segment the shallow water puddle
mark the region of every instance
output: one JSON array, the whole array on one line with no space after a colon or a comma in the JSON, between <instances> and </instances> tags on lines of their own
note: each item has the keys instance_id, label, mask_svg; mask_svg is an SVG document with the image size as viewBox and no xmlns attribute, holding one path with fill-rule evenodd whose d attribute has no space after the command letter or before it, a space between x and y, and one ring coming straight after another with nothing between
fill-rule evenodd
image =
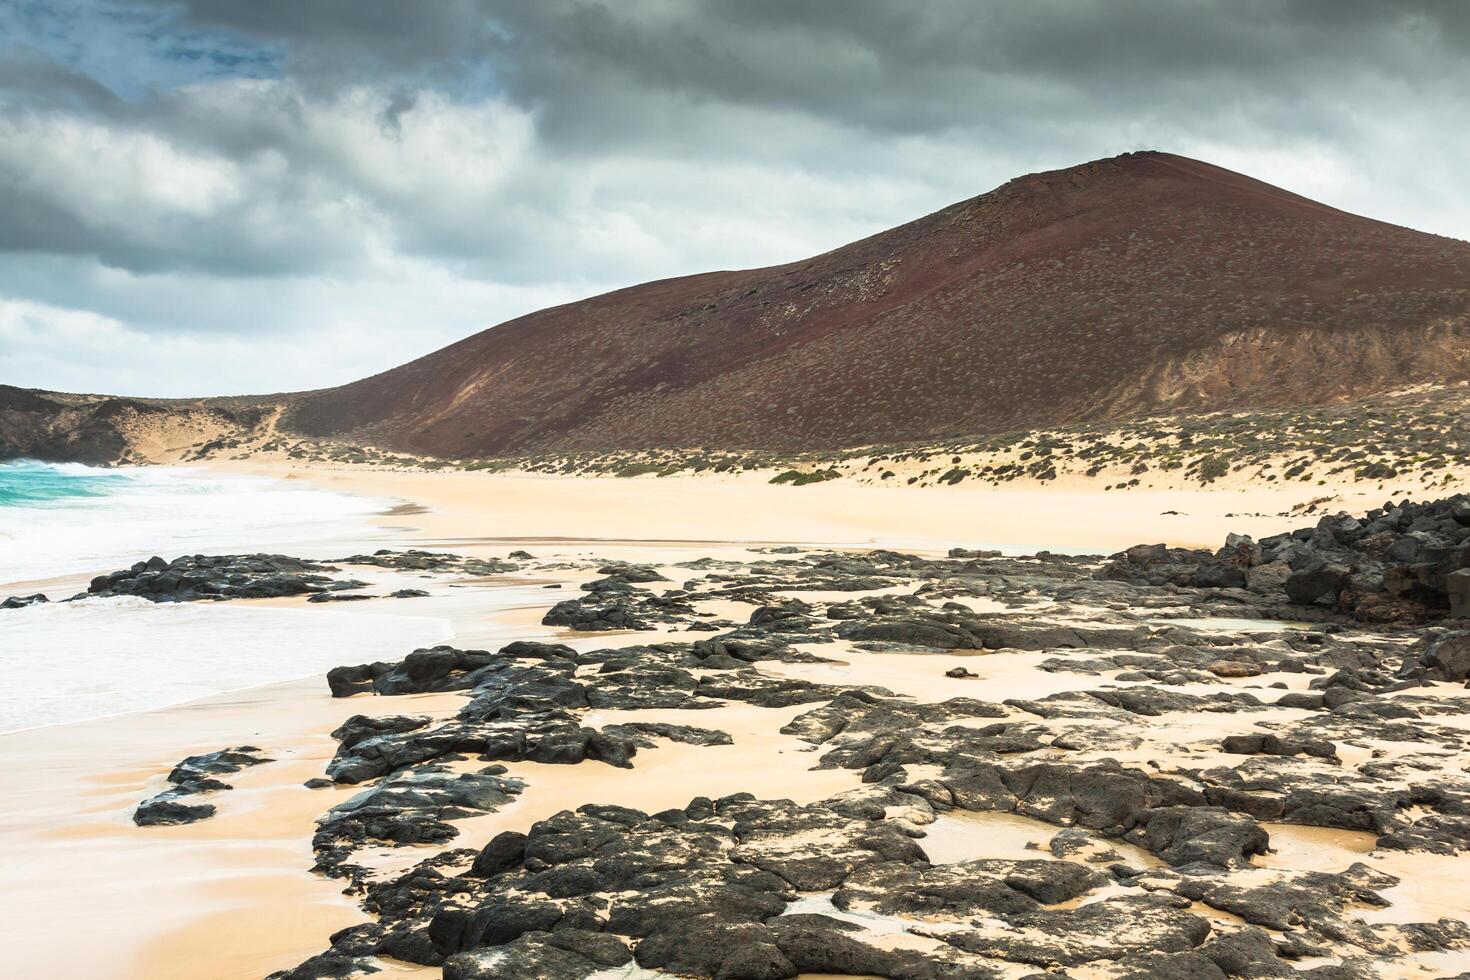
<instances>
[{"instance_id":1,"label":"shallow water puddle","mask_svg":"<svg viewBox=\"0 0 1470 980\"><path fill-rule=\"evenodd\" d=\"M1364 832L1289 824L1262 822L1261 826L1269 833L1272 853L1255 857L1255 862L1259 867L1302 871L1339 872L1364 859L1372 850L1376 842L1376 835Z\"/></svg>"},{"instance_id":2,"label":"shallow water puddle","mask_svg":"<svg viewBox=\"0 0 1470 980\"><path fill-rule=\"evenodd\" d=\"M1366 907L1354 911L1356 918L1375 923L1404 923L1434 921L1444 917L1462 919L1470 915L1470 891L1466 888L1470 879L1470 854L1447 855L1385 850L1373 854L1365 863L1376 870L1401 878L1401 885L1379 890L1379 894L1391 903L1387 908ZM1458 969L1470 969L1469 964Z\"/></svg>"},{"instance_id":3,"label":"shallow water puddle","mask_svg":"<svg viewBox=\"0 0 1470 980\"><path fill-rule=\"evenodd\" d=\"M984 859L1029 860L1051 858L1047 845L1062 828L1042 821L1012 813L967 811L958 809L940 815L924 828L926 836L917 841L934 864L948 864ZM1099 847L1117 852L1122 861L1141 867L1158 867L1162 862L1146 850L1117 840L1098 838Z\"/></svg>"}]
</instances>

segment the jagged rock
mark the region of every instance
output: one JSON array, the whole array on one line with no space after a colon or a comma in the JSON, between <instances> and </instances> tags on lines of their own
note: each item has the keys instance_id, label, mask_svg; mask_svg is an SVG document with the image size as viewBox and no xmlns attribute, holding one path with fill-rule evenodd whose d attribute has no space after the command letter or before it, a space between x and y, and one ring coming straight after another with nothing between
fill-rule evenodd
<instances>
[{"instance_id":1,"label":"jagged rock","mask_svg":"<svg viewBox=\"0 0 1470 980\"><path fill-rule=\"evenodd\" d=\"M400 845L440 843L453 839L459 833L448 821L494 811L510 802L526 785L520 780L504 776L505 767L491 767L477 774L421 771L399 773L337 805L321 818L312 843L318 857L317 869L331 874L348 874L351 869L345 868L353 850L368 842L385 842Z\"/></svg>"},{"instance_id":2,"label":"jagged rock","mask_svg":"<svg viewBox=\"0 0 1470 980\"><path fill-rule=\"evenodd\" d=\"M232 789L229 785L213 777L217 775L234 773L246 768L272 761L260 754L261 750L254 746L247 745L185 758L166 776L171 788L143 802L134 810L133 821L139 826L176 825L196 822L214 816L217 807L210 803L196 804L178 802L184 798L203 793Z\"/></svg>"},{"instance_id":3,"label":"jagged rock","mask_svg":"<svg viewBox=\"0 0 1470 980\"><path fill-rule=\"evenodd\" d=\"M1108 899L1067 910L1044 909L1025 913L997 916L998 923L969 929L934 931L920 926L913 931L934 937L965 951L1040 966L1076 966L1143 953L1171 953L1187 951L1199 946L1211 934L1209 919L1184 910L1189 903L1168 896L1151 894Z\"/></svg>"},{"instance_id":4,"label":"jagged rock","mask_svg":"<svg viewBox=\"0 0 1470 980\"><path fill-rule=\"evenodd\" d=\"M1470 681L1470 631L1455 631L1443 635L1426 637L1405 655L1399 676L1457 682Z\"/></svg>"},{"instance_id":5,"label":"jagged rock","mask_svg":"<svg viewBox=\"0 0 1470 980\"><path fill-rule=\"evenodd\" d=\"M1148 814L1141 841L1171 865L1208 864L1228 867L1248 864L1251 856L1266 853L1269 841L1266 831L1251 817L1229 813L1220 808L1193 806L1172 806L1153 810Z\"/></svg>"},{"instance_id":6,"label":"jagged rock","mask_svg":"<svg viewBox=\"0 0 1470 980\"><path fill-rule=\"evenodd\" d=\"M132 595L156 602L172 602L245 598L272 598L362 588L366 582L333 579L329 573L338 571L337 567L282 555L257 554L253 555L183 556L170 561L155 556L130 568L93 578L87 592L94 596Z\"/></svg>"}]
</instances>

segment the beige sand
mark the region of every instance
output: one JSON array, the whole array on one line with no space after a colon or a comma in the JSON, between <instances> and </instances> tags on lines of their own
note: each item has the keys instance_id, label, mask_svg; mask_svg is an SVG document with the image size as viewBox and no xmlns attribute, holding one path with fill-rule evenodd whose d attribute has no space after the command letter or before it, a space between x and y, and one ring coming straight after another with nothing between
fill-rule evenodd
<instances>
[{"instance_id":1,"label":"beige sand","mask_svg":"<svg viewBox=\"0 0 1470 980\"><path fill-rule=\"evenodd\" d=\"M1013 553L1049 549L1112 552L1142 541L1217 547L1231 530L1265 536L1302 524L1303 518L1274 516L1330 491L1341 493L1343 507L1365 509L1381 503L1381 491L1344 486L1337 488L1299 485L1105 492L1095 481L1072 480L1063 485L921 488L836 481L802 487L769 484L764 475L598 478L457 471L436 473L300 465L255 459L237 463L210 462L211 469L281 476L292 474L339 492L412 501L428 511L384 520L397 527L412 526L411 539L453 548L468 544L591 541L604 543L675 542L816 543L942 551L954 546L1002 548Z\"/></svg>"},{"instance_id":2,"label":"beige sand","mask_svg":"<svg viewBox=\"0 0 1470 980\"><path fill-rule=\"evenodd\" d=\"M18 977L55 973L57 950L65 950L67 974L118 978L253 977L291 965L321 949L327 933L364 918L335 882L310 875L309 838L315 818L351 790L306 791L299 783L319 772L335 746L326 733L355 712L453 711L459 698L331 700L319 678L224 696L164 710L0 737L3 861L8 886L0 910L18 938L9 944L10 968ZM1093 486L917 489L839 482L799 488L771 486L758 477L598 479L509 475L296 469L254 461L229 468L298 476L334 490L405 501L379 521L405 545L437 545L468 553L495 553L528 546L540 556L597 554L664 564L702 556L739 557L748 543L802 543L943 550L953 545L1114 550L1142 540L1213 546L1231 529L1267 534L1301 522L1280 517L1228 518L1227 513L1280 514L1321 488L1137 491L1107 494ZM638 755L633 770L518 764L511 769L530 783L524 796L501 812L461 822L466 847L591 799L653 810L742 789L812 801L857 785L854 771L808 772L817 757L775 730L796 711L734 706L707 712L637 712L638 720L668 720L729 730L736 746L706 749L668 744ZM1074 679L1035 671L1035 655L919 658L842 650L840 665L766 665L798 677L883 685L930 701L960 694L993 699L1042 695L1076 685ZM211 797L220 815L191 827L135 829L128 818L137 802L161 788L168 768L182 756L244 742L260 745L279 761L228 778L238 789ZM497 599L476 588L432 596L423 612L451 617L462 643L486 644L545 634L536 611L560 596L522 581ZM952 860L965 858L980 828L944 826L929 842ZM1437 884L1424 911L1446 907L1439 893L1463 878L1438 864L1421 870ZM412 862L426 851L403 849L379 855L384 869ZM641 639L633 634L579 638L579 646L607 646ZM960 662L982 675L979 681L952 681L942 671ZM1017 849L1030 839L1031 827L1007 825ZM1329 850L1325 860L1337 866L1356 841ZM716 611L732 617L747 611L732 603ZM615 712L599 712L594 722L616 721Z\"/></svg>"}]
</instances>

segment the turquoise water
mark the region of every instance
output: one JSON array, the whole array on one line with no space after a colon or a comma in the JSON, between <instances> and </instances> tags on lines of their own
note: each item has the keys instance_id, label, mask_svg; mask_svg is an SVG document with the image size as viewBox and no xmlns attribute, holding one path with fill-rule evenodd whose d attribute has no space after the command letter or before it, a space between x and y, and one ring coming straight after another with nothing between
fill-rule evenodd
<instances>
[{"instance_id":1,"label":"turquoise water","mask_svg":"<svg viewBox=\"0 0 1470 980\"><path fill-rule=\"evenodd\" d=\"M78 464L23 460L0 463L0 587L73 575L85 577L123 567L156 554L169 558L184 554L290 550L316 541L361 541L371 528L364 518L385 508L385 501L348 497L271 478L223 476L201 470L176 467L95 468ZM0 588L0 599L16 590Z\"/></svg>"},{"instance_id":2,"label":"turquoise water","mask_svg":"<svg viewBox=\"0 0 1470 980\"><path fill-rule=\"evenodd\" d=\"M64 502L71 499L105 496L127 481L126 475L65 464L51 464L26 460L0 463L0 507L37 506L52 502Z\"/></svg>"}]
</instances>

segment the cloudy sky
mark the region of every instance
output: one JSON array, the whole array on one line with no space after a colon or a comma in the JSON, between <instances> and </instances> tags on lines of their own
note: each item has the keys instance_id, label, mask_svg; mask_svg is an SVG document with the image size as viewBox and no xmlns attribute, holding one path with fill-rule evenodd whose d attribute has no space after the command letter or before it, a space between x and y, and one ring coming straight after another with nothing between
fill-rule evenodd
<instances>
[{"instance_id":1,"label":"cloudy sky","mask_svg":"<svg viewBox=\"0 0 1470 980\"><path fill-rule=\"evenodd\" d=\"M1016 175L1148 147L1199 156L1350 210L1470 240L1470 4L1317 0L1029 0L1025 3L950 0L434 0L0 0L0 384L169 396L325 387L384 369L515 315L634 282L709 269L764 265L808 256L989 189Z\"/></svg>"}]
</instances>

